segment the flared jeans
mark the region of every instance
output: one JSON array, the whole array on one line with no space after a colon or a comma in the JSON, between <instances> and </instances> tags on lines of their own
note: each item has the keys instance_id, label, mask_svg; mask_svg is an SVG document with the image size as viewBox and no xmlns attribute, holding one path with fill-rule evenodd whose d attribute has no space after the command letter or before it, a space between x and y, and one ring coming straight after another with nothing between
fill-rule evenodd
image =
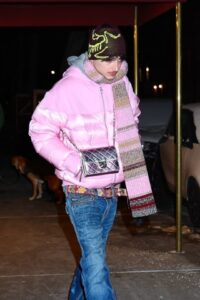
<instances>
[{"instance_id":1,"label":"flared jeans","mask_svg":"<svg viewBox=\"0 0 200 300\"><path fill-rule=\"evenodd\" d=\"M71 285L69 293L69 300L116 300L116 296L111 283L109 269L106 262L106 243L115 218L117 205L117 200L115 197L111 198L107 198L91 195L72 193L68 193L66 197L66 210L69 215L71 222L73 225L81 250L81 257L80 262L76 269Z\"/></svg>"}]
</instances>

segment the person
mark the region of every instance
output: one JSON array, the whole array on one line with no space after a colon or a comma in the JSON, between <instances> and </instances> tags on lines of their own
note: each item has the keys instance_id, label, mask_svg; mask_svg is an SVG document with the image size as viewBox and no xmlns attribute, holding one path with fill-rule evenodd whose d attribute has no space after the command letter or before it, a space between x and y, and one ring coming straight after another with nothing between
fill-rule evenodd
<instances>
[{"instance_id":1,"label":"person","mask_svg":"<svg viewBox=\"0 0 200 300\"><path fill-rule=\"evenodd\" d=\"M73 56L68 58L69 67L64 74L62 79L57 82L46 94L35 110L30 123L29 132L32 142L37 152L55 166L55 173L63 182L63 188L66 195L66 210L74 227L82 253L80 263L76 268L69 292L69 299L106 300L116 299L116 294L111 283L110 274L106 259L106 248L107 240L115 218L117 206L117 198L121 190L119 184L125 180L131 210L134 217L140 217L155 213L156 209L142 151L138 130L139 102L138 98L134 93L130 82L127 76L128 66L125 59L126 47L124 38L118 27L114 27L110 25L99 25L90 32L88 51L77 57ZM84 176L82 165L82 155L84 150L97 149L114 145L118 155L119 171L115 173L88 176Z\"/></svg>"}]
</instances>

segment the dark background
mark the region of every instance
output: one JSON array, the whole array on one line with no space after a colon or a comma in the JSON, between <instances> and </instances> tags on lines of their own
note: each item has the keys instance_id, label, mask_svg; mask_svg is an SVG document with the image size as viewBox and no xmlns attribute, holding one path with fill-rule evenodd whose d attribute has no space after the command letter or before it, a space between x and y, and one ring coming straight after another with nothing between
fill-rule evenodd
<instances>
[{"instance_id":1,"label":"dark background","mask_svg":"<svg viewBox=\"0 0 200 300\"><path fill-rule=\"evenodd\" d=\"M78 55L87 50L87 40L89 27L62 27L47 28L44 27L40 28L0 28L0 38L1 42L0 53L1 66L0 79L0 101L4 111L5 117L4 127L1 130L2 139L3 143L1 149L5 148L8 152L26 152L30 150L31 146L28 135L28 124L35 105L34 99L35 91L39 91L37 101L42 97L42 92L48 90L55 82L61 78L63 72L67 67L67 57L71 55ZM175 73L176 69L175 40L175 10L173 9L151 21L143 25L139 29L139 95L142 101L143 98L161 97L175 99ZM182 89L183 103L194 102L199 102L200 98L199 84L200 80L200 36L199 32L200 24L200 4L198 0L190 0L182 6ZM133 83L133 27L120 27L125 37L127 44L127 60L129 64L129 79ZM152 86L162 84L163 88L160 92L154 93ZM149 77L147 80L145 70L146 66L150 67ZM55 74L51 74L51 70L55 70Z\"/></svg>"}]
</instances>

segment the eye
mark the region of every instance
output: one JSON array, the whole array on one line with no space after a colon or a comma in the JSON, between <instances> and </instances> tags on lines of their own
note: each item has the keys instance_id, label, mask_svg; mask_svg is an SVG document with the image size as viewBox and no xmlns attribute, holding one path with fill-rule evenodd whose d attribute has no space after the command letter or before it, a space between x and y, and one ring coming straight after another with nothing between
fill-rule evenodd
<instances>
[{"instance_id":1,"label":"eye","mask_svg":"<svg viewBox=\"0 0 200 300\"><path fill-rule=\"evenodd\" d=\"M120 63L122 62L122 59L119 57L115 57L110 61L114 62L112 61L116 61Z\"/></svg>"}]
</instances>

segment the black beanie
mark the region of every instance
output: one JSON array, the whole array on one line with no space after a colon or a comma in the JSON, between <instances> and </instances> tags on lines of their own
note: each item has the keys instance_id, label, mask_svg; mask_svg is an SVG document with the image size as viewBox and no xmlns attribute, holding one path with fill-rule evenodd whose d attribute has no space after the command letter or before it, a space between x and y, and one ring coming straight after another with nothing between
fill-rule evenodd
<instances>
[{"instance_id":1,"label":"black beanie","mask_svg":"<svg viewBox=\"0 0 200 300\"><path fill-rule=\"evenodd\" d=\"M109 25L102 25L97 27L96 27L91 33L89 37L88 54L88 59L95 60L109 60L113 58L114 57L120 57L124 59L126 54L126 50L125 41L120 31L117 27L113 27Z\"/></svg>"}]
</instances>

